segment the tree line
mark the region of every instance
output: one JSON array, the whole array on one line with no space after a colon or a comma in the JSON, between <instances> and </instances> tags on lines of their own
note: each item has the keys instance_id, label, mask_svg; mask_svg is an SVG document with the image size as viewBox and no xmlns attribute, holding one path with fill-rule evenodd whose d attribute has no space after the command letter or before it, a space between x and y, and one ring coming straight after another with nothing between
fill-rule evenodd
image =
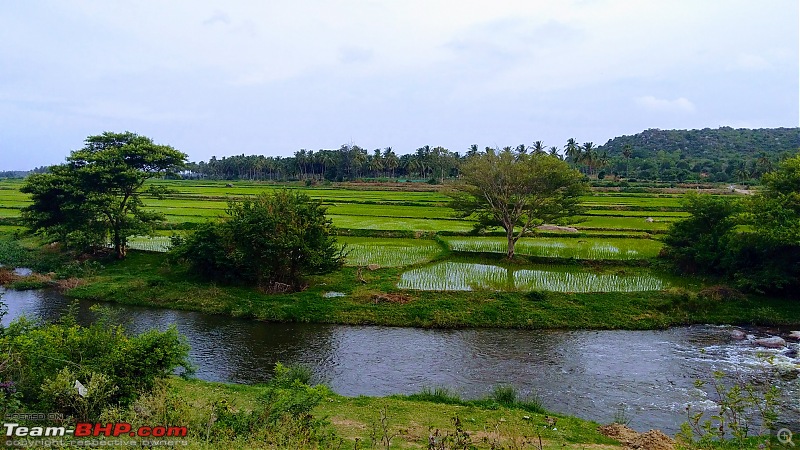
<instances>
[{"instance_id":1,"label":"tree line","mask_svg":"<svg viewBox=\"0 0 800 450\"><path fill-rule=\"evenodd\" d=\"M596 176L612 163L607 154L598 151L598 147L592 142L580 144L574 139L569 139L565 146L545 146L542 141L499 148L486 147L481 150L475 143L462 153L439 146L433 147L426 145L409 154L398 155L392 147L369 151L357 145L343 145L337 150L299 150L289 157L256 155L238 155L217 159L214 155L209 161L190 162L182 175L191 178L200 178L234 180L283 181L297 180L338 181L351 181L361 179L406 179L423 180L442 183L445 179L458 178L462 167L471 156L488 152L500 151L518 154L547 154L566 161L589 176Z\"/></svg>"},{"instance_id":2,"label":"tree line","mask_svg":"<svg viewBox=\"0 0 800 450\"><path fill-rule=\"evenodd\" d=\"M446 179L458 178L464 165L470 156L488 151L501 150L518 154L548 154L564 160L590 178L636 181L690 182L730 182L756 184L762 175L773 170L779 162L791 156L800 146L800 128L741 130L724 127L717 130L648 130L633 136L617 137L600 146L590 142L581 143L572 137L563 145L549 146L541 141L504 147L500 149L473 144L462 152L436 146L425 145L408 154L398 155L392 147L370 150L349 143L334 150L298 150L291 156L237 155L189 163L184 177L232 180L282 181L352 181L362 179L411 179L442 183Z\"/></svg>"}]
</instances>

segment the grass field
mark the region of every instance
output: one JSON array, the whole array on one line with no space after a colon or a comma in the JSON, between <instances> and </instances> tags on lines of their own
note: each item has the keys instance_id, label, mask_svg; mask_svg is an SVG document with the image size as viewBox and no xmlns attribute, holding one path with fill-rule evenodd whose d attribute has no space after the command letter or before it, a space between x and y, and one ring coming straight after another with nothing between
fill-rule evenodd
<instances>
[{"instance_id":1,"label":"grass field","mask_svg":"<svg viewBox=\"0 0 800 450\"><path fill-rule=\"evenodd\" d=\"M432 232L436 231L469 232L474 223L467 219L458 219L448 205L449 197L439 192L429 192L331 187L310 187L247 182L199 181L173 181L152 181L156 185L169 189L169 193L163 198L144 197L144 205L166 215L166 228L224 217L228 199L252 196L261 192L287 188L306 193L312 198L322 201L335 225L347 229L417 231ZM664 232L670 222L686 216L681 210L679 195L629 193L599 193L581 198L587 212L575 226L580 230L593 231L620 231L633 233ZM28 196L19 192L22 182L18 180L0 180L0 218L19 218L20 209L29 204Z\"/></svg>"}]
</instances>

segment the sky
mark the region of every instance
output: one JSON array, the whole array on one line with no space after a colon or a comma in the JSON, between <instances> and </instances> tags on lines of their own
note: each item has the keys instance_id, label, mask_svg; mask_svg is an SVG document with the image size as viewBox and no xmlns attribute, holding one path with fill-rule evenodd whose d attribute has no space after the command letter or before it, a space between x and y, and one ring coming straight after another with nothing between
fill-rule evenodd
<instances>
[{"instance_id":1,"label":"sky","mask_svg":"<svg viewBox=\"0 0 800 450\"><path fill-rule=\"evenodd\" d=\"M64 162L70 151L81 148L86 137L108 131L131 131L186 152L193 161L238 154L291 155L298 150L335 149L346 143L369 149L391 147L400 155L427 144L464 153L470 145L500 147L542 140L547 146L563 146L568 138L602 144L615 136L635 134L649 128L670 129L796 127L800 120L798 0L525 0L519 1L357 0L273 0L269 1L147 0L3 0L0 11L0 170L21 170Z\"/></svg>"}]
</instances>

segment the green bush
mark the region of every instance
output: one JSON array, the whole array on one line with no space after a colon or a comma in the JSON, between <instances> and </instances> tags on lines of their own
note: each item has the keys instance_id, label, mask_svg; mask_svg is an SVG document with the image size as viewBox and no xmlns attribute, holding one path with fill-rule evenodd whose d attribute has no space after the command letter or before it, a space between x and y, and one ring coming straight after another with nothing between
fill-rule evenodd
<instances>
[{"instance_id":1,"label":"green bush","mask_svg":"<svg viewBox=\"0 0 800 450\"><path fill-rule=\"evenodd\" d=\"M305 275L328 273L341 267L344 262L344 256L336 242L334 229L319 201L311 200L307 195L288 190L265 193L253 199L229 202L228 218L221 222L204 224L186 239L175 239L171 253L173 260L186 261L193 272L204 278L226 282L240 281L255 284L269 291L282 291L281 284L290 286L294 290L302 289L302 279Z\"/></svg>"},{"instance_id":2,"label":"green bush","mask_svg":"<svg viewBox=\"0 0 800 450\"><path fill-rule=\"evenodd\" d=\"M325 386L309 386L310 373L308 369L297 366L288 367L277 362L273 379L268 383L266 391L258 400L259 407L251 411L237 410L224 398L214 403L214 415L216 419L211 433L212 439L219 441L233 439L238 436L245 436L265 441L283 448L299 448L311 444L321 444L333 436L326 429L327 422L313 417L311 412L329 392Z\"/></svg>"},{"instance_id":3,"label":"green bush","mask_svg":"<svg viewBox=\"0 0 800 450\"><path fill-rule=\"evenodd\" d=\"M152 330L136 336L127 335L120 326L113 326L103 319L89 326L79 326L72 315L67 315L58 323L38 324L25 319L18 319L5 328L0 339L0 353L13 356L0 365L0 379L13 382L16 390L20 392L26 405L33 408L57 411L83 419L94 420L98 415L102 404L126 406L141 393L150 390L158 379L171 375L179 367L186 373L192 371L188 356L189 346L174 326L165 331ZM75 381L84 385L90 394L86 397L78 398Z\"/></svg>"}]
</instances>

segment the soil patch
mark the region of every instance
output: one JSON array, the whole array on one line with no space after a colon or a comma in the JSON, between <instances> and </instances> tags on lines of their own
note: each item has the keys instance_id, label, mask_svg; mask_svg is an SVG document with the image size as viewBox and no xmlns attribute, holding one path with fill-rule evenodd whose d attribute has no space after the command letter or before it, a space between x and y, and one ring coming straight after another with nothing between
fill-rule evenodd
<instances>
[{"instance_id":1,"label":"soil patch","mask_svg":"<svg viewBox=\"0 0 800 450\"><path fill-rule=\"evenodd\" d=\"M626 449L647 450L673 450L675 443L670 437L658 430L651 430L645 433L639 433L621 424L611 424L599 427L598 431L602 434L611 438L619 441L624 444Z\"/></svg>"}]
</instances>

